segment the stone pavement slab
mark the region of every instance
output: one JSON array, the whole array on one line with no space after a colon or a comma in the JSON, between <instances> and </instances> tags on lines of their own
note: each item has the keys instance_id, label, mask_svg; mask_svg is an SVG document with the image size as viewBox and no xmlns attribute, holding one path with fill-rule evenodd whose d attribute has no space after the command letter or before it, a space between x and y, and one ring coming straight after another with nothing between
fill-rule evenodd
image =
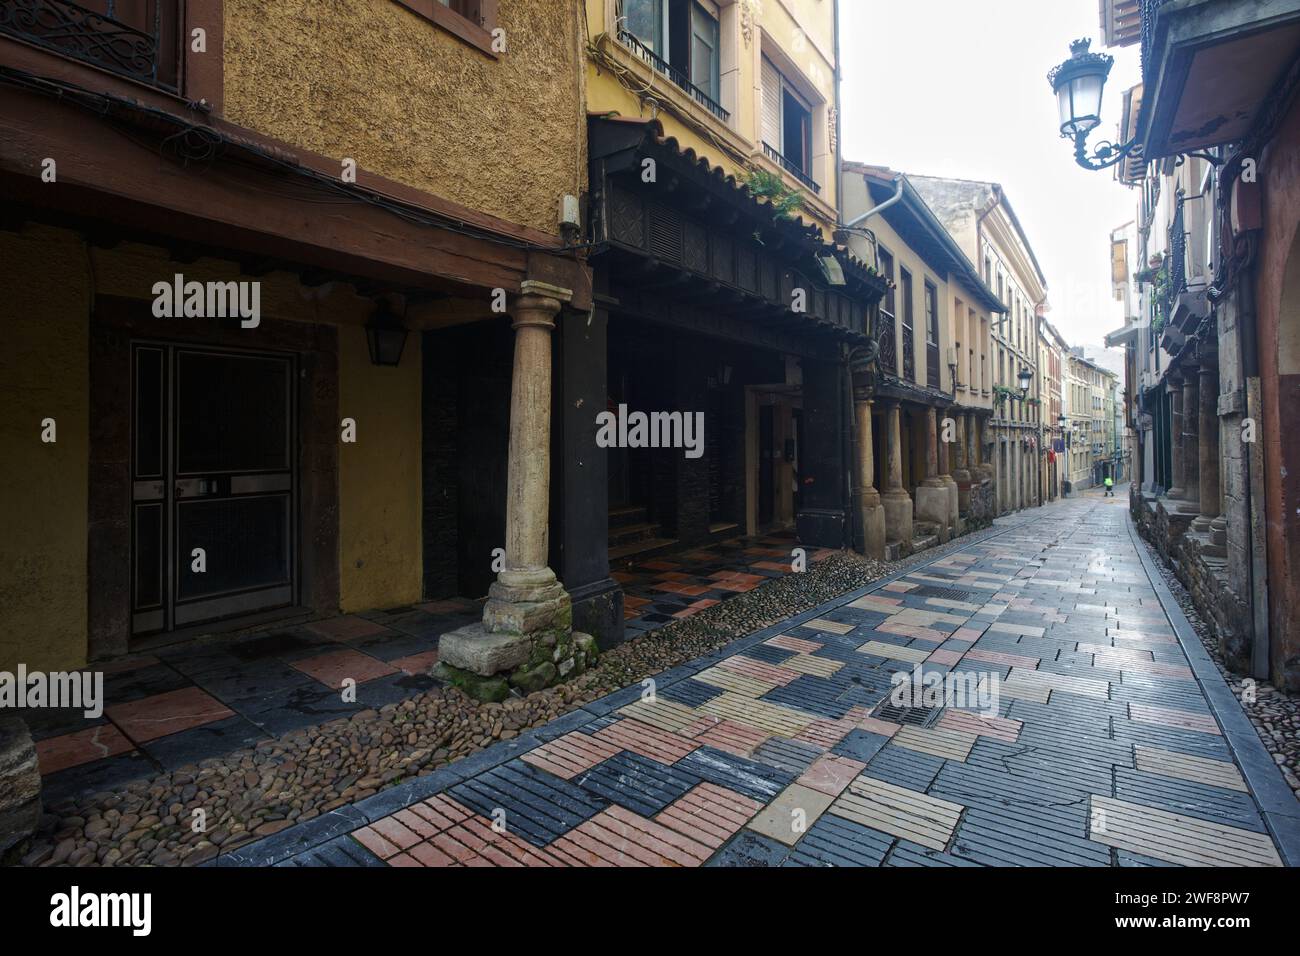
<instances>
[{"instance_id":1,"label":"stone pavement slab","mask_svg":"<svg viewBox=\"0 0 1300 956\"><path fill-rule=\"evenodd\" d=\"M1275 865L1300 863L1300 806L1285 787L1237 705L1131 532L1127 512L1107 499L1064 500L995 526L1000 532L793 617L656 678L653 694L632 686L539 730L349 807L339 825L293 828L216 864L448 866L1020 866ZM921 696L890 699L896 685Z\"/></svg>"}]
</instances>

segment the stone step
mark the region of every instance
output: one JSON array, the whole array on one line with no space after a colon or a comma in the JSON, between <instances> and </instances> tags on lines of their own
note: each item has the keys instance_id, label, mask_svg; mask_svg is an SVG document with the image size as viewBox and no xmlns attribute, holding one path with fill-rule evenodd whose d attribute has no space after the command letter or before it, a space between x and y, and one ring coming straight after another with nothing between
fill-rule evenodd
<instances>
[{"instance_id":1,"label":"stone step","mask_svg":"<svg viewBox=\"0 0 1300 956\"><path fill-rule=\"evenodd\" d=\"M658 524L650 522L643 522L609 529L608 546L614 548L650 539L659 538L661 530Z\"/></svg>"},{"instance_id":2,"label":"stone step","mask_svg":"<svg viewBox=\"0 0 1300 956\"><path fill-rule=\"evenodd\" d=\"M657 537L635 541L615 547L609 549L608 556L609 562L622 561L635 557L639 559L648 558L659 552L671 549L679 544L678 540Z\"/></svg>"},{"instance_id":3,"label":"stone step","mask_svg":"<svg viewBox=\"0 0 1300 956\"><path fill-rule=\"evenodd\" d=\"M649 517L645 506L629 505L609 509L608 522L610 529L645 523Z\"/></svg>"}]
</instances>

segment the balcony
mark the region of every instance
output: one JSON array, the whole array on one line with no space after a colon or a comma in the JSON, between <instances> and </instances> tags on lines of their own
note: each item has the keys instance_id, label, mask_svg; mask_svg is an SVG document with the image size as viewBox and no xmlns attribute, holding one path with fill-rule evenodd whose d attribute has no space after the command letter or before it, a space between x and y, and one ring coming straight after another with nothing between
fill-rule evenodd
<instances>
[{"instance_id":1,"label":"balcony","mask_svg":"<svg viewBox=\"0 0 1300 956\"><path fill-rule=\"evenodd\" d=\"M619 41L631 51L634 55L687 93L696 102L710 111L713 115L724 123L729 123L730 113L697 86L693 84L683 71L673 66L644 44L637 36L626 30L620 30L618 34Z\"/></svg>"},{"instance_id":2,"label":"balcony","mask_svg":"<svg viewBox=\"0 0 1300 956\"><path fill-rule=\"evenodd\" d=\"M784 156L764 141L763 146L764 155L794 177L802 184L811 190L815 194L820 194L820 185L807 175L800 166Z\"/></svg>"},{"instance_id":3,"label":"balcony","mask_svg":"<svg viewBox=\"0 0 1300 956\"><path fill-rule=\"evenodd\" d=\"M914 330L910 325L904 324L902 328L901 344L903 353L903 380L912 383L916 383L916 373L914 347Z\"/></svg>"},{"instance_id":4,"label":"balcony","mask_svg":"<svg viewBox=\"0 0 1300 956\"><path fill-rule=\"evenodd\" d=\"M1184 200L1180 197L1177 203L1169 234L1169 260L1168 279L1163 310L1168 319L1164 331L1171 353L1182 345L1185 340L1211 312L1204 284L1189 285L1187 277L1188 237L1184 221Z\"/></svg>"},{"instance_id":5,"label":"balcony","mask_svg":"<svg viewBox=\"0 0 1300 956\"><path fill-rule=\"evenodd\" d=\"M0 33L147 84L171 91L179 90L181 29L184 5L178 0L103 0L83 5L62 0L0 0Z\"/></svg>"},{"instance_id":6,"label":"balcony","mask_svg":"<svg viewBox=\"0 0 1300 956\"><path fill-rule=\"evenodd\" d=\"M1300 42L1300 0L1140 0L1143 97L1138 133L1145 161L1239 141L1246 136L1289 67Z\"/></svg>"},{"instance_id":7,"label":"balcony","mask_svg":"<svg viewBox=\"0 0 1300 956\"><path fill-rule=\"evenodd\" d=\"M882 309L880 313L879 326L877 337L879 345L879 367L888 374L894 376L898 375L897 349L895 338L896 323L894 314Z\"/></svg>"}]
</instances>

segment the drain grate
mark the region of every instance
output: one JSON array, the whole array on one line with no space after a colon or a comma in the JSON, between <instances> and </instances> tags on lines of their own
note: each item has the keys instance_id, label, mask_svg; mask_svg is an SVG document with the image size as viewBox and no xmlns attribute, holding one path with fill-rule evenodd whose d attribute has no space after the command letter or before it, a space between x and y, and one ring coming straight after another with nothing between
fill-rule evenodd
<instances>
[{"instance_id":1,"label":"drain grate","mask_svg":"<svg viewBox=\"0 0 1300 956\"><path fill-rule=\"evenodd\" d=\"M895 705L887 700L880 704L872 714L873 717L889 722L922 727L930 726L938 719L943 707L907 706Z\"/></svg>"},{"instance_id":2,"label":"drain grate","mask_svg":"<svg viewBox=\"0 0 1300 956\"><path fill-rule=\"evenodd\" d=\"M970 602L972 595L969 591L925 585L921 585L907 592L912 595L935 598L940 598Z\"/></svg>"}]
</instances>

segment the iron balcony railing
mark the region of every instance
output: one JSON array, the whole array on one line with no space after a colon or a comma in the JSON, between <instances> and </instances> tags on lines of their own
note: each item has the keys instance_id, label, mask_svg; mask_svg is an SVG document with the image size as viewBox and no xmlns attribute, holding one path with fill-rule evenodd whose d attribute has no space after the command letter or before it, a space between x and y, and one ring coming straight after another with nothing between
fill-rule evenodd
<instances>
[{"instance_id":1,"label":"iron balcony railing","mask_svg":"<svg viewBox=\"0 0 1300 956\"><path fill-rule=\"evenodd\" d=\"M877 338L879 345L879 364L881 369L888 374L896 376L898 372L897 353L895 337L895 316L882 308L880 314Z\"/></svg>"},{"instance_id":2,"label":"iron balcony railing","mask_svg":"<svg viewBox=\"0 0 1300 956\"><path fill-rule=\"evenodd\" d=\"M677 85L724 123L729 121L729 112L691 81L685 73L670 64L642 42L636 35L626 30L620 30L618 34L620 42L629 48L636 56Z\"/></svg>"},{"instance_id":3,"label":"iron balcony railing","mask_svg":"<svg viewBox=\"0 0 1300 956\"><path fill-rule=\"evenodd\" d=\"M1186 290L1187 235L1184 226L1183 202L1180 197L1175 206L1174 216L1169 231L1169 263L1165 301L1165 316L1172 316L1174 304L1180 294Z\"/></svg>"},{"instance_id":4,"label":"iron balcony railing","mask_svg":"<svg viewBox=\"0 0 1300 956\"><path fill-rule=\"evenodd\" d=\"M178 89L180 28L183 0L106 0L87 6L63 0L0 0L0 32L134 79L171 90Z\"/></svg>"},{"instance_id":5,"label":"iron balcony railing","mask_svg":"<svg viewBox=\"0 0 1300 956\"><path fill-rule=\"evenodd\" d=\"M903 352L903 377L906 381L915 383L916 377L914 346L914 329L905 323L902 328L901 345Z\"/></svg>"},{"instance_id":6,"label":"iron balcony railing","mask_svg":"<svg viewBox=\"0 0 1300 956\"><path fill-rule=\"evenodd\" d=\"M1141 26L1141 68L1144 80L1149 79L1146 74L1151 61L1154 47L1156 22L1160 8L1166 5L1171 0L1140 0Z\"/></svg>"},{"instance_id":7,"label":"iron balcony railing","mask_svg":"<svg viewBox=\"0 0 1300 956\"><path fill-rule=\"evenodd\" d=\"M763 150L765 155L795 177L800 182L816 194L820 193L820 185L807 175L799 165L784 156L769 144L764 141Z\"/></svg>"}]
</instances>

